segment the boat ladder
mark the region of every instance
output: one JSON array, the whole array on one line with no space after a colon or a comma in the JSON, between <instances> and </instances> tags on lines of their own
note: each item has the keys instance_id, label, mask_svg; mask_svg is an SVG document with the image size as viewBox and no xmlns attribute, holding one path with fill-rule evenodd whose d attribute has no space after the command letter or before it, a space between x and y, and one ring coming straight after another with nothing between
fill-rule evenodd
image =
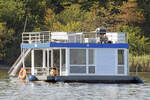
<instances>
[{"instance_id":1,"label":"boat ladder","mask_svg":"<svg viewBox=\"0 0 150 100\"><path fill-rule=\"evenodd\" d=\"M28 49L26 50L20 54L20 55L13 65L12 66L8 72L9 76L16 76L16 74L19 70L21 67L23 59L25 59L29 53L30 53L31 49Z\"/></svg>"}]
</instances>

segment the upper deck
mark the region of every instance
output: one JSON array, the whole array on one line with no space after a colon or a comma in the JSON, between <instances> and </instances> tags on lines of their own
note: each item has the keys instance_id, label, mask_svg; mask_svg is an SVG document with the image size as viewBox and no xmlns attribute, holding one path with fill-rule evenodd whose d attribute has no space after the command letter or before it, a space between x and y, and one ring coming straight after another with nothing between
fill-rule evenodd
<instances>
[{"instance_id":1,"label":"upper deck","mask_svg":"<svg viewBox=\"0 0 150 100\"><path fill-rule=\"evenodd\" d=\"M114 48L127 48L129 47L128 42L128 38L127 33L119 32L106 32L105 36L103 40L98 36L96 32L55 32L46 31L42 32L23 32L22 35L22 43L21 48L40 48L57 47L82 47L103 48L107 48L105 47Z\"/></svg>"}]
</instances>

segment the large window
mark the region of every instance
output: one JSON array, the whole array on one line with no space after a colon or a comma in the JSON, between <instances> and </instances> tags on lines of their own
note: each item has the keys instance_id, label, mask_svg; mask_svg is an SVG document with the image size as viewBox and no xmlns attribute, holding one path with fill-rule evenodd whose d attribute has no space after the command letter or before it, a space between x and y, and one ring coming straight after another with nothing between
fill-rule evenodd
<instances>
[{"instance_id":1,"label":"large window","mask_svg":"<svg viewBox=\"0 0 150 100\"><path fill-rule=\"evenodd\" d=\"M70 64L77 64L81 65L82 64L86 64L86 49L70 49Z\"/></svg>"},{"instance_id":2,"label":"large window","mask_svg":"<svg viewBox=\"0 0 150 100\"><path fill-rule=\"evenodd\" d=\"M89 62L88 60L89 64L94 64L94 50L93 49L89 49L89 53L88 51L89 55L88 53L88 58Z\"/></svg>"},{"instance_id":3,"label":"large window","mask_svg":"<svg viewBox=\"0 0 150 100\"><path fill-rule=\"evenodd\" d=\"M85 49L70 49L70 73L81 74L94 74L95 72L94 57L94 49L88 49L88 51Z\"/></svg>"},{"instance_id":4,"label":"large window","mask_svg":"<svg viewBox=\"0 0 150 100\"><path fill-rule=\"evenodd\" d=\"M118 69L117 67L118 71L117 69L118 74L124 74L124 50L123 49L119 49L118 52Z\"/></svg>"},{"instance_id":5,"label":"large window","mask_svg":"<svg viewBox=\"0 0 150 100\"><path fill-rule=\"evenodd\" d=\"M118 50L118 65L124 65L124 50Z\"/></svg>"},{"instance_id":6,"label":"large window","mask_svg":"<svg viewBox=\"0 0 150 100\"><path fill-rule=\"evenodd\" d=\"M88 73L90 74L94 74L95 72L94 58L94 49L89 49L88 52Z\"/></svg>"},{"instance_id":7,"label":"large window","mask_svg":"<svg viewBox=\"0 0 150 100\"><path fill-rule=\"evenodd\" d=\"M70 73L86 73L86 49L70 49Z\"/></svg>"},{"instance_id":8,"label":"large window","mask_svg":"<svg viewBox=\"0 0 150 100\"><path fill-rule=\"evenodd\" d=\"M66 62L65 64L66 60L65 57L66 59L66 53L65 49L62 49L62 60L61 58L62 62L62 71L66 71L66 66L65 68L66 64L65 66Z\"/></svg>"},{"instance_id":9,"label":"large window","mask_svg":"<svg viewBox=\"0 0 150 100\"><path fill-rule=\"evenodd\" d=\"M42 59L43 55L42 54L42 50L35 50L34 53L35 53L34 57L35 67L41 67L42 65Z\"/></svg>"}]
</instances>

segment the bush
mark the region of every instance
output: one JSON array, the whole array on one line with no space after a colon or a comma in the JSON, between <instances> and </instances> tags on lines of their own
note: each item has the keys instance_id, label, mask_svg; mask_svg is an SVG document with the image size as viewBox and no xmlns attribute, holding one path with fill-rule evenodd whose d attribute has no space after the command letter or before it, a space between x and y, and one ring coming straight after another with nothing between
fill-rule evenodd
<instances>
[{"instance_id":1,"label":"bush","mask_svg":"<svg viewBox=\"0 0 150 100\"><path fill-rule=\"evenodd\" d=\"M150 53L150 43L148 39L149 38L147 38L143 36L142 35L142 31L139 27L129 26L123 26L122 29L123 32L127 32L128 34L129 41L130 47L129 48L130 52L133 56L142 55Z\"/></svg>"},{"instance_id":2,"label":"bush","mask_svg":"<svg viewBox=\"0 0 150 100\"><path fill-rule=\"evenodd\" d=\"M150 55L136 56L134 56L130 55L130 62L129 67L130 65L130 71L135 72L136 71L136 67L137 68L139 72L150 72Z\"/></svg>"}]
</instances>

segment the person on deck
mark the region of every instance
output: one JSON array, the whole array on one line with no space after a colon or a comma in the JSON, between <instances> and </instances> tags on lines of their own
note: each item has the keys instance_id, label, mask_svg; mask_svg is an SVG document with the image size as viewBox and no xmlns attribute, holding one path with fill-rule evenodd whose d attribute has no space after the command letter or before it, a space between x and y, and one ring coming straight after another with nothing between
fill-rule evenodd
<instances>
[{"instance_id":1,"label":"person on deck","mask_svg":"<svg viewBox=\"0 0 150 100\"><path fill-rule=\"evenodd\" d=\"M107 43L108 39L108 37L106 35L106 29L104 28L97 28L96 31L97 33L98 43Z\"/></svg>"}]
</instances>

